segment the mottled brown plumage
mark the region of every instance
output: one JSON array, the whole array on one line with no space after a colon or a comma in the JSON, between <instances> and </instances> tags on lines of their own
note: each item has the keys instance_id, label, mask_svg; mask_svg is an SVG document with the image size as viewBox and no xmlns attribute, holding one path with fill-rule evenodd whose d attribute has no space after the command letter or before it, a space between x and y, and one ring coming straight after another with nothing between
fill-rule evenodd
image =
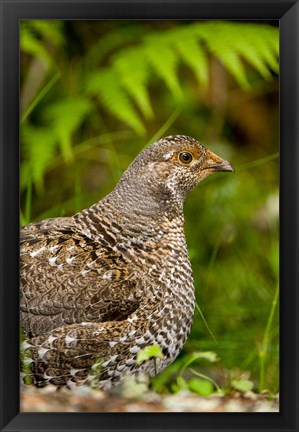
<instances>
[{"instance_id":1,"label":"mottled brown plumage","mask_svg":"<svg viewBox=\"0 0 299 432\"><path fill-rule=\"evenodd\" d=\"M231 166L190 137L179 135L164 138L145 149L131 164L113 191L97 203L71 217L51 219L29 225L21 229L21 322L28 339L24 342L25 362L23 373L28 373L29 367L33 382L40 386L51 383L70 387L84 383L91 383L105 389L121 381L126 374L137 375L143 373L152 375L163 370L179 354L190 331L194 312L194 293L193 280L184 233L183 203L188 191L211 173L217 171L232 171ZM149 360L139 365L135 362L137 354L144 347L156 344L161 347L164 359Z\"/></svg>"}]
</instances>

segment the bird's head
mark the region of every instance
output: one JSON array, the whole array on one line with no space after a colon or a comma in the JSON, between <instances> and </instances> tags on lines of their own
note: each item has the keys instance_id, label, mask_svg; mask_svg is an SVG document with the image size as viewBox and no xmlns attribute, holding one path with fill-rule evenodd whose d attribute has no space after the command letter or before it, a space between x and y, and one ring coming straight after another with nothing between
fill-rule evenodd
<instances>
[{"instance_id":1,"label":"bird's head","mask_svg":"<svg viewBox=\"0 0 299 432\"><path fill-rule=\"evenodd\" d=\"M229 163L206 148L193 138L183 135L176 135L163 138L143 150L130 165L123 175L119 183L119 187L124 194L124 198L130 201L134 198L129 196L124 192L129 192L136 197L141 206L140 200L147 200L147 204L151 206L151 201L161 205L172 202L177 204L182 205L187 193L200 182L214 172L219 172L223 171L230 172L235 171Z\"/></svg>"}]
</instances>

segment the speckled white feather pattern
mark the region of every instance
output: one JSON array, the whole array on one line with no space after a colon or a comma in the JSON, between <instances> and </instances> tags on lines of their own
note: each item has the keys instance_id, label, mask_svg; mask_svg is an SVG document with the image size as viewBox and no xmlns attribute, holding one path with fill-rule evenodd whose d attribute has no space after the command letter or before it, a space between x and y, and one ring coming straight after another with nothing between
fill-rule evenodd
<instances>
[{"instance_id":1,"label":"speckled white feather pattern","mask_svg":"<svg viewBox=\"0 0 299 432\"><path fill-rule=\"evenodd\" d=\"M99 202L71 217L50 219L28 225L21 229L21 323L27 338L23 345L25 359L22 376L27 375L36 386L43 386L49 383L71 387L86 383L105 389L120 382L128 374L134 375L159 373L177 357L190 333L195 305L193 280L184 233L183 202L189 190L214 171L232 171L231 166L190 137L178 135L164 138L145 149L131 164L113 191ZM150 359L139 365L135 362L138 352L148 346L158 344L161 348L164 359ZM189 165L181 162L179 156L183 151L192 154L192 160Z\"/></svg>"}]
</instances>

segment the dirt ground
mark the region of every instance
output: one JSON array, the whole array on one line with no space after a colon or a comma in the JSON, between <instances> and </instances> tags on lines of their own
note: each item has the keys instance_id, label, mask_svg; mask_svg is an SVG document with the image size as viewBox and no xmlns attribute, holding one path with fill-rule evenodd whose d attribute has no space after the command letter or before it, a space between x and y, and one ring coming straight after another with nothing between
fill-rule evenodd
<instances>
[{"instance_id":1,"label":"dirt ground","mask_svg":"<svg viewBox=\"0 0 299 432\"><path fill-rule=\"evenodd\" d=\"M194 393L187 391L169 395L162 395L149 391L142 386L130 386L124 389L107 393L100 390L94 390L88 387L83 386L71 390L65 389L58 389L53 386L48 386L40 389L29 386L21 386L21 396L20 407L21 412L279 412L279 400L278 396L271 400L264 395L256 394L250 391L245 393L234 392L228 395L216 394L206 397L201 397Z\"/></svg>"}]
</instances>

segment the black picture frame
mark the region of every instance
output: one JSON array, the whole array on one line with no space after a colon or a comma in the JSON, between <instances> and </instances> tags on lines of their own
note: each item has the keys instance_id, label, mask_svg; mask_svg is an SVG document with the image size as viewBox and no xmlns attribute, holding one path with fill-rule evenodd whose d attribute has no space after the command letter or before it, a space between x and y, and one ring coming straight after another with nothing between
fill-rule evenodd
<instances>
[{"instance_id":1,"label":"black picture frame","mask_svg":"<svg viewBox=\"0 0 299 432\"><path fill-rule=\"evenodd\" d=\"M1 0L1 152L1 251L1 431L69 430L130 431L186 431L190 430L229 431L298 431L298 346L298 231L299 209L298 204L299 166L298 162L299 112L299 89L298 84L299 70L299 2L292 0L203 0L167 0L133 1L67 0L57 1ZM19 413L19 313L18 309L19 259L19 82L19 19L245 19L278 19L280 23L280 285L281 289L280 308L281 319L280 338L280 413L82 413Z\"/></svg>"}]
</instances>

